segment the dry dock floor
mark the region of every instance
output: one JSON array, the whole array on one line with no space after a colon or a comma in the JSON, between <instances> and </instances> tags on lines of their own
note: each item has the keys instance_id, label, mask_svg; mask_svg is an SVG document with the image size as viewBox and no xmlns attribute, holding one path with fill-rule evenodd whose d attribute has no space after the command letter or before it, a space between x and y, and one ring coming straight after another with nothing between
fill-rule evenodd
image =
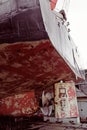
<instances>
[{"instance_id":1,"label":"dry dock floor","mask_svg":"<svg viewBox=\"0 0 87 130\"><path fill-rule=\"evenodd\" d=\"M41 120L41 118L37 118L33 117L35 118L23 117L16 117L18 118L10 117L3 117L3 115L0 119L0 130L87 130L87 123L80 124L70 123L54 122L49 122L48 120L46 121Z\"/></svg>"},{"instance_id":2,"label":"dry dock floor","mask_svg":"<svg viewBox=\"0 0 87 130\"><path fill-rule=\"evenodd\" d=\"M47 123L41 122L39 123L35 123L30 125L32 126L28 129L26 130L87 130L87 124L77 124L79 125L73 124L67 124L69 123L66 124L62 123L64 124L60 123L53 123L45 122Z\"/></svg>"}]
</instances>

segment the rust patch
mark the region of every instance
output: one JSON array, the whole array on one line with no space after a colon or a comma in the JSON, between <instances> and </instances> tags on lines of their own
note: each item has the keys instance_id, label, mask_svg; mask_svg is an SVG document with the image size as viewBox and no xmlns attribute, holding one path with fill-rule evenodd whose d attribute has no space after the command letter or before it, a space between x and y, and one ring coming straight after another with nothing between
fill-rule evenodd
<instances>
[{"instance_id":1,"label":"rust patch","mask_svg":"<svg viewBox=\"0 0 87 130\"><path fill-rule=\"evenodd\" d=\"M68 80L75 79L75 75L74 74L67 64L65 62L62 57L58 54L52 45L49 40L40 40L42 41L28 42L24 42L12 44L0 44L0 59L1 57L0 64L0 98L3 98L8 96L17 94L30 91L33 88L37 90L39 89L37 88L42 88L43 90L43 87L50 86L56 82L62 79L63 80Z\"/></svg>"},{"instance_id":2,"label":"rust patch","mask_svg":"<svg viewBox=\"0 0 87 130\"><path fill-rule=\"evenodd\" d=\"M29 92L24 94L21 94L5 98L1 100L0 101L0 115L10 115L17 116L22 115L20 116L25 115L30 115L34 113L38 109L38 105L36 100L35 97L34 91Z\"/></svg>"}]
</instances>

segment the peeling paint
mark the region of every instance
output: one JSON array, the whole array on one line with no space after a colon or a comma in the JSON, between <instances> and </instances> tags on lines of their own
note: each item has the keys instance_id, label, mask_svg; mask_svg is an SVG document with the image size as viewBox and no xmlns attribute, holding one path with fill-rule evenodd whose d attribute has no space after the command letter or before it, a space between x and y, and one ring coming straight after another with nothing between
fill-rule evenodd
<instances>
[{"instance_id":1,"label":"peeling paint","mask_svg":"<svg viewBox=\"0 0 87 130\"><path fill-rule=\"evenodd\" d=\"M37 111L38 107L38 104L35 97L34 91L29 92L24 94L21 94L5 98L1 100L0 101L0 115L11 115L18 116L21 115L19 116L24 115L30 115Z\"/></svg>"},{"instance_id":2,"label":"peeling paint","mask_svg":"<svg viewBox=\"0 0 87 130\"><path fill-rule=\"evenodd\" d=\"M12 95L19 94L21 90L21 92L25 92L29 91L33 88L36 90L38 90L38 88L42 88L43 91L43 87L48 86L49 86L60 80L75 80L75 76L73 72L65 62L56 51L52 45L49 40L40 40L42 41L28 42L20 42L12 44L1 44L0 47L0 56L1 56L3 60L1 61L0 59L0 98L3 98Z\"/></svg>"},{"instance_id":3,"label":"peeling paint","mask_svg":"<svg viewBox=\"0 0 87 130\"><path fill-rule=\"evenodd\" d=\"M69 82L69 83L67 82L65 83L56 83L55 86L55 114L56 118L62 118L73 117L77 117L79 116L78 109L76 94L75 86L73 82Z\"/></svg>"}]
</instances>

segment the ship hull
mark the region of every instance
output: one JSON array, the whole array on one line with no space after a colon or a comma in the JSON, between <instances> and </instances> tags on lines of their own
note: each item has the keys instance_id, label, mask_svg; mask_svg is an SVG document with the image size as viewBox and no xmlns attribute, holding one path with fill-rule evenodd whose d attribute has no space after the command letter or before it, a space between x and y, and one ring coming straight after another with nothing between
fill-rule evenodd
<instances>
[{"instance_id":1,"label":"ship hull","mask_svg":"<svg viewBox=\"0 0 87 130\"><path fill-rule=\"evenodd\" d=\"M1 15L2 16L0 20L0 43L12 43L12 44L16 42L29 41L35 41L43 39L48 39L48 36L46 31L44 25L41 12L39 3L36 3L35 5L35 0L33 0L32 5L31 2L28 2L29 6L24 9L20 9L20 5L18 9L17 10L17 6L14 11L15 12L7 12L7 16L6 17L6 12ZM3 9L4 11L5 9L5 5ZM21 4L21 0L20 1L19 3ZM11 5L12 7L14 6L12 5ZM27 5L27 2L26 3Z\"/></svg>"},{"instance_id":2,"label":"ship hull","mask_svg":"<svg viewBox=\"0 0 87 130\"><path fill-rule=\"evenodd\" d=\"M78 54L76 48L70 35L67 30L67 29L62 20L57 17L50 7L50 1L44 0L32 0L27 1L21 0L18 1L14 0L10 0L6 2L8 3L4 3L1 5L0 18L0 98L2 99L11 96L14 96L22 93L26 93L32 90L35 90L35 93L37 97L41 96L43 90L48 90L53 89L54 82L58 82L62 80L64 81L68 81L72 80L76 82L80 80L84 79L84 75L80 69L78 58ZM12 102L14 98L12 97L11 100Z\"/></svg>"}]
</instances>

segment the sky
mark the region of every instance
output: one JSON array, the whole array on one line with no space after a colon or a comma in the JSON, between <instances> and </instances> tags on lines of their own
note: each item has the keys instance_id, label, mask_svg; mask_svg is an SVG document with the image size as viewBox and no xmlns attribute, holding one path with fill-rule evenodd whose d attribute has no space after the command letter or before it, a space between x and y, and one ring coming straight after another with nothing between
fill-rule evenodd
<instances>
[{"instance_id":1,"label":"sky","mask_svg":"<svg viewBox=\"0 0 87 130\"><path fill-rule=\"evenodd\" d=\"M70 0L70 3L68 12L67 17L70 24L69 27L71 31L70 32L71 36L73 39L79 51L79 52L81 59L81 63L83 66L83 68L87 69L87 0Z\"/></svg>"}]
</instances>

